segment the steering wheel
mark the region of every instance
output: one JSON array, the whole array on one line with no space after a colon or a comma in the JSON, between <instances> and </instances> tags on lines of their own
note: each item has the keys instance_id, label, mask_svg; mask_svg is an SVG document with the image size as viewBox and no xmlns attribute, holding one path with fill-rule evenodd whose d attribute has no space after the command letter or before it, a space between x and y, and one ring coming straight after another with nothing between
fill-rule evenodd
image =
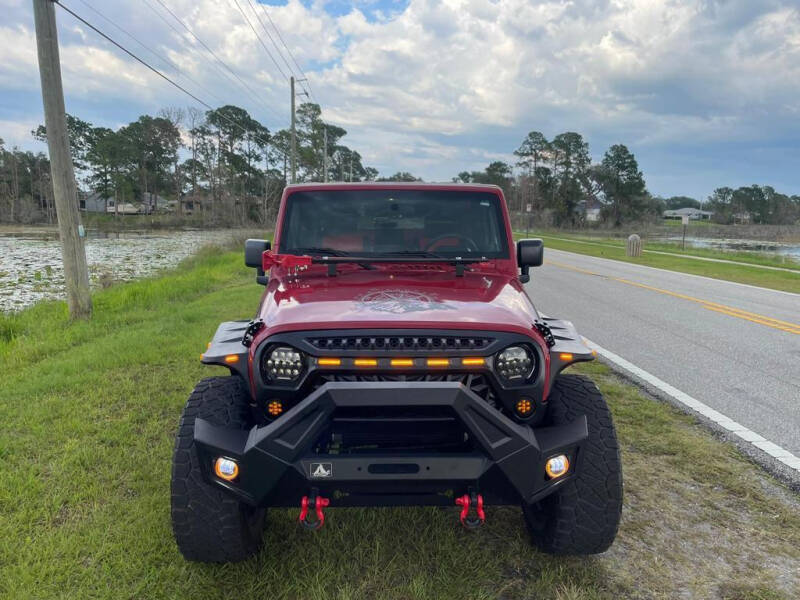
<instances>
[{"instance_id":1,"label":"steering wheel","mask_svg":"<svg viewBox=\"0 0 800 600\"><path fill-rule=\"evenodd\" d=\"M456 239L464 242L464 247L471 252L478 252L479 250L477 244L470 238L457 233L448 233L436 237L428 243L424 250L427 251L433 251L437 243L449 238L456 238Z\"/></svg>"}]
</instances>

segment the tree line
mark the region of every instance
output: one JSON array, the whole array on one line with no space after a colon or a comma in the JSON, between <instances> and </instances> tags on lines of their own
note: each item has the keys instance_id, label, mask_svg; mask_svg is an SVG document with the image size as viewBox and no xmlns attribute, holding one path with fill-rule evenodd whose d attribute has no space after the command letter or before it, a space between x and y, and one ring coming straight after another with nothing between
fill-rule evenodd
<instances>
[{"instance_id":1,"label":"tree line","mask_svg":"<svg viewBox=\"0 0 800 600\"><path fill-rule=\"evenodd\" d=\"M208 223L272 222L280 195L289 178L290 130L284 129L272 132L240 107L229 105L207 111L175 108L162 110L157 116L146 115L116 130L97 126L67 114L72 156L83 190L96 193L116 207L150 198L154 200L153 210L168 209L179 214L185 211L199 212ZM494 161L481 171L460 171L453 181L497 184L504 190L512 213L531 214L537 224L577 228L593 220L617 227L627 222L660 219L664 210L688 207L702 208L713 213L712 219L719 223L795 224L800 218L800 196L780 193L770 186L720 187L705 202L681 195L666 198L650 195L634 154L623 144L612 145L597 164L592 162L587 141L577 132L563 132L548 140L541 132L531 131L514 151L515 163ZM364 165L360 154L342 143L346 129L323 122L318 104L304 103L297 108L297 181L315 181L333 181L421 181L405 170L379 179L377 170ZM6 148L0 138L0 221L13 222L55 221L47 155ZM42 125L31 134L43 141L47 132ZM166 199L167 206L158 206L159 199Z\"/></svg>"},{"instance_id":2,"label":"tree line","mask_svg":"<svg viewBox=\"0 0 800 600\"><path fill-rule=\"evenodd\" d=\"M501 161L492 162L482 171L461 172L452 180L462 182L489 183L503 187L512 212L533 213L538 223L566 227L582 226L589 221L598 221L615 227L624 223L662 218L663 211L689 207L700 208L713 213L712 220L722 224L750 222L760 224L794 224L800 221L800 195L781 194L769 186L752 185L735 189L728 187L717 188L705 202L685 196L662 197L651 195L633 153L623 144L612 145L604 154L600 162L592 164L588 144L578 132L562 132L549 141L541 132L531 131L513 153L517 159L514 165Z\"/></svg>"},{"instance_id":3,"label":"tree line","mask_svg":"<svg viewBox=\"0 0 800 600\"><path fill-rule=\"evenodd\" d=\"M289 179L291 134L288 128L272 132L241 107L228 105L204 112L193 108L167 108L154 115L145 115L115 130L94 125L73 115L67 115L71 152L81 192L97 194L112 211L127 203L138 204L146 200L151 211L168 210L179 214L189 210L217 223L269 222L274 216L280 194ZM341 142L347 130L323 121L318 104L304 103L298 107L296 117L297 181L323 181L326 169L330 181L358 181L377 178L378 170L364 165L360 154ZM54 222L54 214L48 160L45 154L6 148L0 139L0 222ZM46 141L46 128L40 125L32 134L37 140ZM323 155L327 133L327 160Z\"/></svg>"}]
</instances>

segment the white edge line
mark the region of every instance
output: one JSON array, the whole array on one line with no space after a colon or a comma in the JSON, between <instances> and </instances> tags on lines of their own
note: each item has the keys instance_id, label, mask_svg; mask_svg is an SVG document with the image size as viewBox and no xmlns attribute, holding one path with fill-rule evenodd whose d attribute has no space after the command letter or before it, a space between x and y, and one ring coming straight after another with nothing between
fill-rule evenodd
<instances>
[{"instance_id":1,"label":"white edge line","mask_svg":"<svg viewBox=\"0 0 800 600\"><path fill-rule=\"evenodd\" d=\"M545 265L547 258L547 252L559 252L600 261L606 261L618 264L629 265L639 268L652 270L671 274L675 274L702 279L710 281L745 287L761 291L764 291L793 296L800 296L800 294L784 290L769 288L722 279L698 275L681 271L658 268L631 262L585 254L552 248L546 249L545 256Z\"/></svg>"},{"instance_id":2,"label":"white edge line","mask_svg":"<svg viewBox=\"0 0 800 600\"><path fill-rule=\"evenodd\" d=\"M746 442L792 469L800 473L800 458L783 448L715 410L702 402L681 391L650 373L612 352L585 338L583 339L589 348L621 368L658 389L680 403L712 421Z\"/></svg>"}]
</instances>

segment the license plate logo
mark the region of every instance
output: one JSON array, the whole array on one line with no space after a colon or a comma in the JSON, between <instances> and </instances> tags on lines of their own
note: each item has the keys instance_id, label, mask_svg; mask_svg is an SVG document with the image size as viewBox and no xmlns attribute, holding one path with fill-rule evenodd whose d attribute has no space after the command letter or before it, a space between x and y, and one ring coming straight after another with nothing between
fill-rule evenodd
<instances>
[{"instance_id":1,"label":"license plate logo","mask_svg":"<svg viewBox=\"0 0 800 600\"><path fill-rule=\"evenodd\" d=\"M332 463L311 463L310 468L310 476L313 478L328 478L332 476Z\"/></svg>"}]
</instances>

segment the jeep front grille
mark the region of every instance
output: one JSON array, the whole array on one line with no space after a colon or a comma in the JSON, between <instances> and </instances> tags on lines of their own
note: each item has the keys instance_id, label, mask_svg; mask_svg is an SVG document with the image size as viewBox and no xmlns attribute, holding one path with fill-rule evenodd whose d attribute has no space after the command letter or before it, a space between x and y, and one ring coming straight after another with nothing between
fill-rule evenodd
<instances>
[{"instance_id":1,"label":"jeep front grille","mask_svg":"<svg viewBox=\"0 0 800 600\"><path fill-rule=\"evenodd\" d=\"M467 350L480 350L489 346L495 339L487 337L446 335L442 336L418 336L324 336L307 338L308 342L317 349L326 350L380 351L387 350L402 352L422 351L427 352Z\"/></svg>"}]
</instances>

